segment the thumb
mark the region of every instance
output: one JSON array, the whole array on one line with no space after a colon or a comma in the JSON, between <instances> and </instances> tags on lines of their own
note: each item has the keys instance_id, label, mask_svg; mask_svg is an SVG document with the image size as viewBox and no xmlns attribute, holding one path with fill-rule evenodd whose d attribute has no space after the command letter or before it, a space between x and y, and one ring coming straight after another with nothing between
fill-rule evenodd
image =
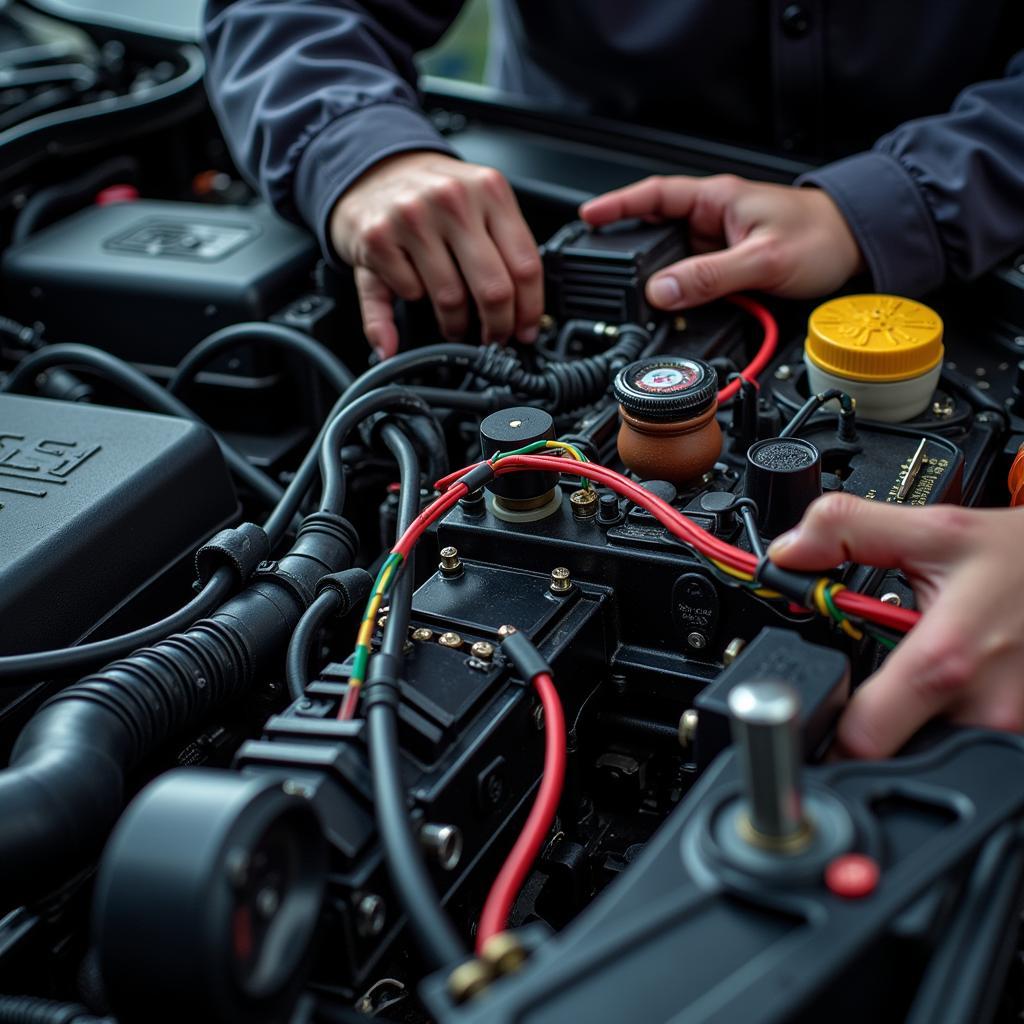
<instances>
[{"instance_id":1,"label":"thumb","mask_svg":"<svg viewBox=\"0 0 1024 1024\"><path fill-rule=\"evenodd\" d=\"M950 522L949 509L925 509L899 506L860 498L853 495L835 494L815 500L796 528L777 538L768 549L768 556L780 566L797 570L825 569L849 560L883 568L895 567L905 568L941 553L945 559L959 551L964 536Z\"/></svg>"},{"instance_id":2,"label":"thumb","mask_svg":"<svg viewBox=\"0 0 1024 1024\"><path fill-rule=\"evenodd\" d=\"M777 271L774 261L768 257L764 240L751 237L734 246L707 254L689 257L661 271L649 280L645 289L648 300L657 308L665 310L680 309L700 305L733 293L749 289L764 289L773 286Z\"/></svg>"}]
</instances>

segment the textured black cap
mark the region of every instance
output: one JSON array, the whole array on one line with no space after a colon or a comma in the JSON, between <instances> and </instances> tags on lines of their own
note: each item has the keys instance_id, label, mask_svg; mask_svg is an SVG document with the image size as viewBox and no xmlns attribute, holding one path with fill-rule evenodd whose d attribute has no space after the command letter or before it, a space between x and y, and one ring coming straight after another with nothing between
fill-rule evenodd
<instances>
[{"instance_id":1,"label":"textured black cap","mask_svg":"<svg viewBox=\"0 0 1024 1024\"><path fill-rule=\"evenodd\" d=\"M638 419L661 422L690 419L707 411L715 403L718 393L717 374L710 365L698 359L682 357L655 357L634 362L621 369L614 380L614 394L625 410Z\"/></svg>"}]
</instances>

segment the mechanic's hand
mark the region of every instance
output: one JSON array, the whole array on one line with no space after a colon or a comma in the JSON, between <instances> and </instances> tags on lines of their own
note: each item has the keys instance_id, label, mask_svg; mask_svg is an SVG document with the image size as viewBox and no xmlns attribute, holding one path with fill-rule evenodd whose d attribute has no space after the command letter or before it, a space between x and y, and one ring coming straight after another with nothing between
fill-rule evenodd
<instances>
[{"instance_id":1,"label":"mechanic's hand","mask_svg":"<svg viewBox=\"0 0 1024 1024\"><path fill-rule=\"evenodd\" d=\"M777 538L768 553L781 566L801 570L825 569L849 560L874 566L901 568L912 583L923 618L887 658L877 673L856 690L840 721L838 737L842 751L861 758L890 756L924 723L941 713L958 722L1015 731L1024 727L1024 510L970 510L948 505L925 508L902 507L836 494L816 501L795 529Z\"/></svg>"},{"instance_id":2,"label":"mechanic's hand","mask_svg":"<svg viewBox=\"0 0 1024 1024\"><path fill-rule=\"evenodd\" d=\"M339 254L354 267L365 335L384 359L397 352L398 338L392 307L395 296L411 301L429 295L443 335L450 340L462 339L468 328L468 299L471 294L479 313L484 341L504 340L514 334L523 342L535 341L543 304L542 270L537 246L523 218L511 188L498 170L463 162L436 152L415 151L392 156L371 167L344 194L333 210L330 227L332 241Z\"/></svg>"},{"instance_id":3,"label":"mechanic's hand","mask_svg":"<svg viewBox=\"0 0 1024 1024\"><path fill-rule=\"evenodd\" d=\"M675 310L698 305L749 288L788 298L812 298L835 290L864 268L862 254L844 218L831 198L819 189L755 183L730 175L707 177L653 177L593 199L582 206L579 215L594 227L635 216L651 221L687 219L694 255L667 268L649 279L646 289L647 299L658 309Z\"/></svg>"}]
</instances>

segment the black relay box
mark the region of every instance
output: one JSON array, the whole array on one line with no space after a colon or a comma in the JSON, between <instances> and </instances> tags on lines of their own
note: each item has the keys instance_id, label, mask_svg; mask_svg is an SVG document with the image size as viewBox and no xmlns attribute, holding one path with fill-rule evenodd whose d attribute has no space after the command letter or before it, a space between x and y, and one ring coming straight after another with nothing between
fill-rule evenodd
<instances>
[{"instance_id":1,"label":"black relay box","mask_svg":"<svg viewBox=\"0 0 1024 1024\"><path fill-rule=\"evenodd\" d=\"M266 320L303 289L318 254L311 234L283 220L263 204L235 207L144 200L87 208L5 250L2 272L6 303L12 314L25 322L42 321L50 342L71 341L97 345L134 363L157 367L174 367L197 342L221 327L247 320ZM232 372L255 377L263 371L259 365L231 365Z\"/></svg>"},{"instance_id":2,"label":"black relay box","mask_svg":"<svg viewBox=\"0 0 1024 1024\"><path fill-rule=\"evenodd\" d=\"M20 653L72 643L86 634L138 591L191 552L237 515L237 499L217 442L208 428L191 421L132 411L0 393L0 654Z\"/></svg>"}]
</instances>

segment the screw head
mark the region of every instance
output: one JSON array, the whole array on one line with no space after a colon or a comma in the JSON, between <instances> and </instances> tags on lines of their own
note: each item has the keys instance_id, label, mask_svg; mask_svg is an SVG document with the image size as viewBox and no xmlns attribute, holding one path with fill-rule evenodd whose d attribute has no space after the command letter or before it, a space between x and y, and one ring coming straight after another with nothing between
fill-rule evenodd
<instances>
[{"instance_id":1,"label":"screw head","mask_svg":"<svg viewBox=\"0 0 1024 1024\"><path fill-rule=\"evenodd\" d=\"M518 631L514 625L505 625L501 625L498 630L498 635L501 639L509 636Z\"/></svg>"},{"instance_id":2,"label":"screw head","mask_svg":"<svg viewBox=\"0 0 1024 1024\"><path fill-rule=\"evenodd\" d=\"M471 656L483 661L487 661L491 659L495 652L495 648L493 644L487 641L478 641L473 643L470 649Z\"/></svg>"},{"instance_id":3,"label":"screw head","mask_svg":"<svg viewBox=\"0 0 1024 1024\"><path fill-rule=\"evenodd\" d=\"M555 567L551 572L550 591L557 593L563 593L571 589L572 585L569 568L564 567Z\"/></svg>"},{"instance_id":4,"label":"screw head","mask_svg":"<svg viewBox=\"0 0 1024 1024\"><path fill-rule=\"evenodd\" d=\"M900 595L894 592L887 592L880 597L881 602L897 607L901 606L902 602Z\"/></svg>"},{"instance_id":5,"label":"screw head","mask_svg":"<svg viewBox=\"0 0 1024 1024\"><path fill-rule=\"evenodd\" d=\"M456 649L462 646L463 640L461 636L457 633L452 631L448 631L440 635L437 642L442 646L449 648Z\"/></svg>"},{"instance_id":6,"label":"screw head","mask_svg":"<svg viewBox=\"0 0 1024 1024\"><path fill-rule=\"evenodd\" d=\"M411 639L420 642L427 642L433 639L433 631L424 627L413 628L411 632Z\"/></svg>"},{"instance_id":7,"label":"screw head","mask_svg":"<svg viewBox=\"0 0 1024 1024\"><path fill-rule=\"evenodd\" d=\"M359 900L356 907L356 923L358 933L364 937L372 937L380 934L383 930L386 920L386 909L383 899L377 894L369 893L362 896Z\"/></svg>"},{"instance_id":8,"label":"screw head","mask_svg":"<svg viewBox=\"0 0 1024 1024\"><path fill-rule=\"evenodd\" d=\"M777 368L774 374L775 379L782 381L788 381L792 376L792 369L790 365L783 364Z\"/></svg>"},{"instance_id":9,"label":"screw head","mask_svg":"<svg viewBox=\"0 0 1024 1024\"><path fill-rule=\"evenodd\" d=\"M586 520L594 517L597 513L599 505L599 498L593 489L581 489L572 492L569 498L574 517L578 520Z\"/></svg>"},{"instance_id":10,"label":"screw head","mask_svg":"<svg viewBox=\"0 0 1024 1024\"><path fill-rule=\"evenodd\" d=\"M696 650L703 650L707 645L707 639L701 632L693 631L687 635L687 644L692 648Z\"/></svg>"},{"instance_id":11,"label":"screw head","mask_svg":"<svg viewBox=\"0 0 1024 1024\"><path fill-rule=\"evenodd\" d=\"M688 748L692 745L695 738L699 720L697 709L687 709L681 715L678 726L678 736L680 744L683 748Z\"/></svg>"}]
</instances>

